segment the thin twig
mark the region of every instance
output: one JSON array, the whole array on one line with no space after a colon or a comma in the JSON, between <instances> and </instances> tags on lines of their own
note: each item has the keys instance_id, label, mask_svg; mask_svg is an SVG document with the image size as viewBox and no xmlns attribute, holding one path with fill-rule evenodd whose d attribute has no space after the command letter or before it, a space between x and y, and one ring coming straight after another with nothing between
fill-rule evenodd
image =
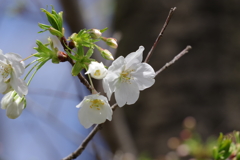
<instances>
[{"instance_id":1,"label":"thin twig","mask_svg":"<svg viewBox=\"0 0 240 160\"><path fill-rule=\"evenodd\" d=\"M188 46L183 50L169 62L167 63L160 69L156 72L156 76L164 70L170 66L174 63L184 55L187 53L188 53L188 51L193 47L190 46Z\"/></svg>"},{"instance_id":2,"label":"thin twig","mask_svg":"<svg viewBox=\"0 0 240 160\"><path fill-rule=\"evenodd\" d=\"M99 124L94 127L94 128L89 134L83 141L81 145L77 148L78 149L66 157L61 160L69 160L76 159L84 150L88 144L99 130L101 130L104 123L100 124ZM117 104L112 105L111 107L113 111L117 108Z\"/></svg>"},{"instance_id":3,"label":"thin twig","mask_svg":"<svg viewBox=\"0 0 240 160\"><path fill-rule=\"evenodd\" d=\"M77 77L79 78L80 82L84 84L88 90L92 93L93 90L96 90L93 88L92 87L89 83L86 78L83 77L81 73L78 73ZM71 58L68 58L68 61L73 67L74 65L75 64Z\"/></svg>"},{"instance_id":4,"label":"thin twig","mask_svg":"<svg viewBox=\"0 0 240 160\"><path fill-rule=\"evenodd\" d=\"M172 8L171 8L169 12L168 16L159 34L153 45L146 58L144 62L147 63L149 62L151 56L153 51L160 39L162 37L165 30L173 14L176 9L176 7Z\"/></svg>"},{"instance_id":5,"label":"thin twig","mask_svg":"<svg viewBox=\"0 0 240 160\"><path fill-rule=\"evenodd\" d=\"M97 93L95 89L90 85L86 78L83 77L81 73L80 72L77 76L81 83L83 83L86 87L91 93L94 92L96 92ZM68 46L68 43L65 37L64 36L60 38L60 41L65 51L69 53L70 54L71 54L71 50ZM68 56L67 60L73 67L74 65L75 64L73 60Z\"/></svg>"}]
</instances>

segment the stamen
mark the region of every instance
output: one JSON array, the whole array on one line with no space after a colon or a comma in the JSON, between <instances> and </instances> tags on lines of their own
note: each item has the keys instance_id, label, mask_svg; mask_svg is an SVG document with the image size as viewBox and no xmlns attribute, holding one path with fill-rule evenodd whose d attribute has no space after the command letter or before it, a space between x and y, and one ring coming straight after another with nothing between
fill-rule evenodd
<instances>
[{"instance_id":1,"label":"stamen","mask_svg":"<svg viewBox=\"0 0 240 160\"><path fill-rule=\"evenodd\" d=\"M94 76L100 76L101 72L100 74L100 70L96 70L94 74Z\"/></svg>"},{"instance_id":2,"label":"stamen","mask_svg":"<svg viewBox=\"0 0 240 160\"><path fill-rule=\"evenodd\" d=\"M104 102L102 100L98 99L93 99L95 100L90 100L91 106L90 104L90 108L94 109L101 110L101 109L104 104Z\"/></svg>"},{"instance_id":3,"label":"stamen","mask_svg":"<svg viewBox=\"0 0 240 160\"><path fill-rule=\"evenodd\" d=\"M12 68L10 64L3 64L1 65L0 66L0 73L3 77L5 79L9 76L12 71Z\"/></svg>"},{"instance_id":4,"label":"stamen","mask_svg":"<svg viewBox=\"0 0 240 160\"><path fill-rule=\"evenodd\" d=\"M126 82L130 83L131 77L132 79L131 72L135 71L133 70L124 70L120 75L120 81L122 82Z\"/></svg>"}]
</instances>

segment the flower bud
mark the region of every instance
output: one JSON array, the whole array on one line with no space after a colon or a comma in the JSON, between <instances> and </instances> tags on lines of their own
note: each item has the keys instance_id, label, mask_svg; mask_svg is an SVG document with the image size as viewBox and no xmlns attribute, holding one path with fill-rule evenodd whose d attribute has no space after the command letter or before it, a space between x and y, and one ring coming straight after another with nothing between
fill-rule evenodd
<instances>
[{"instance_id":1,"label":"flower bud","mask_svg":"<svg viewBox=\"0 0 240 160\"><path fill-rule=\"evenodd\" d=\"M101 30L95 29L91 29L89 33L91 37L91 38L96 39L100 38L102 34L100 31Z\"/></svg>"},{"instance_id":2,"label":"flower bud","mask_svg":"<svg viewBox=\"0 0 240 160\"><path fill-rule=\"evenodd\" d=\"M106 49L102 49L102 48L96 45L96 47L100 52L102 57L108 60L114 60L113 56L112 56L111 52Z\"/></svg>"},{"instance_id":3,"label":"flower bud","mask_svg":"<svg viewBox=\"0 0 240 160\"><path fill-rule=\"evenodd\" d=\"M8 117L9 118L14 119L20 116L23 110L24 108L25 110L26 105L26 101L25 97L23 97L21 98L15 91L11 91L9 92L2 98L1 103L1 107L2 109L6 109L6 113Z\"/></svg>"},{"instance_id":4,"label":"flower bud","mask_svg":"<svg viewBox=\"0 0 240 160\"><path fill-rule=\"evenodd\" d=\"M109 60L114 60L113 56L112 56L111 52L106 49L103 49L101 52L101 56L106 59Z\"/></svg>"},{"instance_id":5,"label":"flower bud","mask_svg":"<svg viewBox=\"0 0 240 160\"><path fill-rule=\"evenodd\" d=\"M64 62L67 61L68 55L65 53L61 51L58 51L57 54L57 56L60 62Z\"/></svg>"},{"instance_id":6,"label":"flower bud","mask_svg":"<svg viewBox=\"0 0 240 160\"><path fill-rule=\"evenodd\" d=\"M105 67L102 62L100 63L92 61L89 65L88 70L85 74L90 74L91 76L92 77L96 79L102 79L106 76L108 71Z\"/></svg>"},{"instance_id":7,"label":"flower bud","mask_svg":"<svg viewBox=\"0 0 240 160\"><path fill-rule=\"evenodd\" d=\"M112 48L116 49L118 47L117 40L113 38L109 38L104 37L100 38L105 42L106 42L106 44Z\"/></svg>"},{"instance_id":8,"label":"flower bud","mask_svg":"<svg viewBox=\"0 0 240 160\"><path fill-rule=\"evenodd\" d=\"M75 48L75 44L74 41L70 41L68 45L69 48L71 49Z\"/></svg>"}]
</instances>

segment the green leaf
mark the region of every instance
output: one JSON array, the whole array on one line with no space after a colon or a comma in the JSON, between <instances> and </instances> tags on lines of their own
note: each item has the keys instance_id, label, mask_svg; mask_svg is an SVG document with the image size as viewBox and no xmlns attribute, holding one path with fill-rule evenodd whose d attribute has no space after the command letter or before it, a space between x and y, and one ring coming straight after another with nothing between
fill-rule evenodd
<instances>
[{"instance_id":1,"label":"green leaf","mask_svg":"<svg viewBox=\"0 0 240 160\"><path fill-rule=\"evenodd\" d=\"M223 138L223 133L220 133L218 140L218 144L220 144L222 142Z\"/></svg>"},{"instance_id":2,"label":"green leaf","mask_svg":"<svg viewBox=\"0 0 240 160\"><path fill-rule=\"evenodd\" d=\"M237 153L236 160L240 160L240 153Z\"/></svg>"},{"instance_id":3,"label":"green leaf","mask_svg":"<svg viewBox=\"0 0 240 160\"><path fill-rule=\"evenodd\" d=\"M105 32L108 28L107 27L101 30L100 31L101 33Z\"/></svg>"},{"instance_id":4,"label":"green leaf","mask_svg":"<svg viewBox=\"0 0 240 160\"><path fill-rule=\"evenodd\" d=\"M213 156L215 160L219 159L218 158L218 152L217 147L214 147L213 150Z\"/></svg>"},{"instance_id":5,"label":"green leaf","mask_svg":"<svg viewBox=\"0 0 240 160\"><path fill-rule=\"evenodd\" d=\"M235 136L236 143L240 143L240 133L237 131L234 132L234 138Z\"/></svg>"},{"instance_id":6,"label":"green leaf","mask_svg":"<svg viewBox=\"0 0 240 160\"><path fill-rule=\"evenodd\" d=\"M46 30L50 28L51 26L45 24L39 23L38 22L38 26L42 29Z\"/></svg>"},{"instance_id":7,"label":"green leaf","mask_svg":"<svg viewBox=\"0 0 240 160\"><path fill-rule=\"evenodd\" d=\"M89 49L86 54L86 57L89 58L91 57L93 53L93 49Z\"/></svg>"},{"instance_id":8,"label":"green leaf","mask_svg":"<svg viewBox=\"0 0 240 160\"><path fill-rule=\"evenodd\" d=\"M48 20L52 27L61 32L62 34L62 28L63 20L62 18L63 12L61 12L57 13L54 9L53 5L52 7L52 11L51 13L45 9L42 8L41 10L46 14Z\"/></svg>"},{"instance_id":9,"label":"green leaf","mask_svg":"<svg viewBox=\"0 0 240 160\"><path fill-rule=\"evenodd\" d=\"M80 44L77 48L77 53L78 57L83 57L84 55L84 50L82 46Z\"/></svg>"},{"instance_id":10,"label":"green leaf","mask_svg":"<svg viewBox=\"0 0 240 160\"><path fill-rule=\"evenodd\" d=\"M70 53L68 52L67 52L69 57L74 60L76 61L80 61L78 60L80 59Z\"/></svg>"},{"instance_id":11,"label":"green leaf","mask_svg":"<svg viewBox=\"0 0 240 160\"><path fill-rule=\"evenodd\" d=\"M83 66L81 62L76 62L73 67L72 70L72 72L71 72L73 76L77 76L84 67Z\"/></svg>"}]
</instances>

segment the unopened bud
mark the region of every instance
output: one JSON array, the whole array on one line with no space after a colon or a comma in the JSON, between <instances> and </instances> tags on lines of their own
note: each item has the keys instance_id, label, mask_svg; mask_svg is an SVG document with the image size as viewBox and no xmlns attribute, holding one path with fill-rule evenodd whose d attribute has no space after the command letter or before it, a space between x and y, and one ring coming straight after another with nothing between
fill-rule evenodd
<instances>
[{"instance_id":1,"label":"unopened bud","mask_svg":"<svg viewBox=\"0 0 240 160\"><path fill-rule=\"evenodd\" d=\"M103 49L101 52L102 57L108 60L114 60L113 56L112 56L111 52L106 49Z\"/></svg>"},{"instance_id":2,"label":"unopened bud","mask_svg":"<svg viewBox=\"0 0 240 160\"><path fill-rule=\"evenodd\" d=\"M105 42L106 42L106 44L112 48L116 49L118 47L117 40L113 38L109 38L104 37L100 38Z\"/></svg>"},{"instance_id":3,"label":"unopened bud","mask_svg":"<svg viewBox=\"0 0 240 160\"><path fill-rule=\"evenodd\" d=\"M113 56L112 56L111 52L106 49L102 49L102 48L96 45L96 47L100 52L102 57L108 60L114 60Z\"/></svg>"},{"instance_id":4,"label":"unopened bud","mask_svg":"<svg viewBox=\"0 0 240 160\"><path fill-rule=\"evenodd\" d=\"M69 48L71 49L75 48L75 43L72 41L70 41L68 45Z\"/></svg>"},{"instance_id":5,"label":"unopened bud","mask_svg":"<svg viewBox=\"0 0 240 160\"><path fill-rule=\"evenodd\" d=\"M100 31L101 30L95 29L91 29L89 33L91 37L91 38L96 39L100 38L102 34Z\"/></svg>"},{"instance_id":6,"label":"unopened bud","mask_svg":"<svg viewBox=\"0 0 240 160\"><path fill-rule=\"evenodd\" d=\"M68 55L65 53L61 51L58 51L57 54L57 56L60 62L64 62L67 61Z\"/></svg>"}]
</instances>

